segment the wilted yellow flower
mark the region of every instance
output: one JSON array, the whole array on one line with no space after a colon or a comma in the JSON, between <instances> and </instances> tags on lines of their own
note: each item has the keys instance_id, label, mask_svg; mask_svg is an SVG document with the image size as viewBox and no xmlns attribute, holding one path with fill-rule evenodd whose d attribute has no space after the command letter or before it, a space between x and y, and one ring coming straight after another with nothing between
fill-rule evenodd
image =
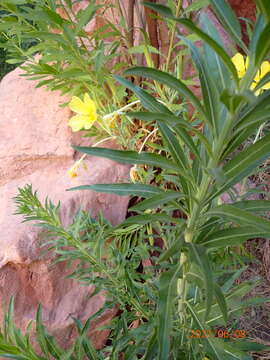
<instances>
[{"instance_id":1,"label":"wilted yellow flower","mask_svg":"<svg viewBox=\"0 0 270 360\"><path fill-rule=\"evenodd\" d=\"M70 178L75 178L79 175L78 174L76 170L71 168L71 169L68 170L68 174Z\"/></svg>"},{"instance_id":2,"label":"wilted yellow flower","mask_svg":"<svg viewBox=\"0 0 270 360\"><path fill-rule=\"evenodd\" d=\"M232 61L236 68L238 73L238 77L241 79L245 74L246 73L249 62L249 58L247 57L246 56L246 60L243 55L239 53L238 53L233 56ZM264 61L255 76L252 83L250 89L254 89L262 78L269 72L270 72L270 64L268 61ZM268 82L259 89L259 90L254 94L259 95L263 89L264 90L270 89L270 82Z\"/></svg>"},{"instance_id":3,"label":"wilted yellow flower","mask_svg":"<svg viewBox=\"0 0 270 360\"><path fill-rule=\"evenodd\" d=\"M97 119L96 105L92 99L91 100L89 96L86 92L86 94L84 94L84 100L82 101L79 97L73 96L72 99L69 104L69 108L74 112L78 114L74 116L69 120L68 125L73 129L71 130L75 132L78 131L82 129L90 129L94 123Z\"/></svg>"},{"instance_id":4,"label":"wilted yellow flower","mask_svg":"<svg viewBox=\"0 0 270 360\"><path fill-rule=\"evenodd\" d=\"M68 174L71 179L74 178L76 178L78 175L78 171L79 165L77 162L68 170Z\"/></svg>"},{"instance_id":5,"label":"wilted yellow flower","mask_svg":"<svg viewBox=\"0 0 270 360\"><path fill-rule=\"evenodd\" d=\"M133 182L139 181L138 169L136 165L134 166L130 169L130 178L132 181Z\"/></svg>"},{"instance_id":6,"label":"wilted yellow flower","mask_svg":"<svg viewBox=\"0 0 270 360\"><path fill-rule=\"evenodd\" d=\"M73 166L68 170L68 174L71 179L76 178L78 175L78 170L83 161L86 156L86 154L84 154L79 160L75 162ZM83 163L84 168L87 168L86 164Z\"/></svg>"}]
</instances>

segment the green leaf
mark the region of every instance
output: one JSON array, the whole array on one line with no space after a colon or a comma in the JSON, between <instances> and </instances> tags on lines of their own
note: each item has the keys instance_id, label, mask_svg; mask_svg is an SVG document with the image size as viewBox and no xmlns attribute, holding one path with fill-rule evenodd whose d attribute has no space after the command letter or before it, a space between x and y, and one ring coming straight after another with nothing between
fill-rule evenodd
<instances>
[{"instance_id":1,"label":"green leaf","mask_svg":"<svg viewBox=\"0 0 270 360\"><path fill-rule=\"evenodd\" d=\"M235 184L239 182L246 177L252 174L253 171L265 160L270 156L270 150L269 146L270 138L270 133L260 140L243 151L242 151L237 155L223 167L223 171L226 181L215 193L211 195L208 201L219 195L224 192Z\"/></svg>"},{"instance_id":2,"label":"green leaf","mask_svg":"<svg viewBox=\"0 0 270 360\"><path fill-rule=\"evenodd\" d=\"M235 14L229 4L226 0L210 0L210 3L216 13L218 18L226 31L230 34L237 44L245 50L247 50L245 45L242 40L241 27L239 22Z\"/></svg>"},{"instance_id":3,"label":"green leaf","mask_svg":"<svg viewBox=\"0 0 270 360\"><path fill-rule=\"evenodd\" d=\"M178 218L174 218L164 213L159 213L157 214L150 214L142 215L132 216L121 223L121 227L132 224L136 224L145 225L151 223L157 222L164 223L178 223L180 224L184 222L184 220Z\"/></svg>"},{"instance_id":4,"label":"green leaf","mask_svg":"<svg viewBox=\"0 0 270 360\"><path fill-rule=\"evenodd\" d=\"M221 45L206 33L201 30L195 25L194 25L192 21L187 19L175 19L177 22L183 25L187 28L193 33L194 33L202 40L206 42L208 46L210 46L222 61L223 63L227 68L234 79L237 84L238 82L238 76L237 71L233 63L232 62L230 57L225 51ZM210 21L209 18L208 21Z\"/></svg>"},{"instance_id":5,"label":"green leaf","mask_svg":"<svg viewBox=\"0 0 270 360\"><path fill-rule=\"evenodd\" d=\"M174 16L172 12L169 7L166 6L161 4L156 4L149 2L143 2L143 5L159 13L164 16L169 18L173 18Z\"/></svg>"},{"instance_id":6,"label":"green leaf","mask_svg":"<svg viewBox=\"0 0 270 360\"><path fill-rule=\"evenodd\" d=\"M95 147L82 147L74 146L73 148L77 151L90 155L107 158L121 163L130 164L140 164L154 166L159 167L173 171L178 172L178 166L171 161L160 155L152 153L143 152L139 153L132 151L113 150L111 149Z\"/></svg>"},{"instance_id":7,"label":"green leaf","mask_svg":"<svg viewBox=\"0 0 270 360\"><path fill-rule=\"evenodd\" d=\"M187 13L194 12L192 11L197 11L208 6L210 2L210 0L197 0L197 1L192 3L187 7L184 9L184 14Z\"/></svg>"},{"instance_id":8,"label":"green leaf","mask_svg":"<svg viewBox=\"0 0 270 360\"><path fill-rule=\"evenodd\" d=\"M247 240L252 239L258 237L267 237L270 235L269 232L263 230L259 230L249 226L243 226L245 227L239 226L241 227L220 230L212 233L204 238L200 243L204 246L210 250L228 247L229 246L236 246L240 245Z\"/></svg>"},{"instance_id":9,"label":"green leaf","mask_svg":"<svg viewBox=\"0 0 270 360\"><path fill-rule=\"evenodd\" d=\"M213 274L209 260L207 256L205 248L200 245L195 244L191 243L187 243L186 245L188 248L192 257L192 258L199 267L204 277L204 284L206 291L206 301L205 320L206 320L210 312L212 304L214 291L214 285Z\"/></svg>"},{"instance_id":10,"label":"green leaf","mask_svg":"<svg viewBox=\"0 0 270 360\"><path fill-rule=\"evenodd\" d=\"M82 341L82 345L85 353L88 359L91 360L99 360L100 358L96 350L92 344L91 343L89 339L85 338Z\"/></svg>"},{"instance_id":11,"label":"green leaf","mask_svg":"<svg viewBox=\"0 0 270 360\"><path fill-rule=\"evenodd\" d=\"M56 25L56 24L60 26L61 27L63 26L64 20L58 13L53 11L47 7L44 6L42 10L52 22L52 23Z\"/></svg>"},{"instance_id":12,"label":"green leaf","mask_svg":"<svg viewBox=\"0 0 270 360\"><path fill-rule=\"evenodd\" d=\"M176 137L166 124L160 123L158 121L159 128L162 136L165 141L170 153L172 156L176 164L178 164L179 168L188 172L188 161L186 158L185 154Z\"/></svg>"},{"instance_id":13,"label":"green leaf","mask_svg":"<svg viewBox=\"0 0 270 360\"><path fill-rule=\"evenodd\" d=\"M97 5L96 7L95 3L90 3L87 7L87 8L77 14L77 19L78 23L76 25L75 29L75 33L77 34L82 30L84 26L88 24L94 16L97 9Z\"/></svg>"},{"instance_id":14,"label":"green leaf","mask_svg":"<svg viewBox=\"0 0 270 360\"><path fill-rule=\"evenodd\" d=\"M193 132L201 141L204 145L209 155L212 156L211 147L206 137L202 133L202 132L198 130L185 120L182 119L173 114L167 114L151 112L132 112L127 115L132 118L137 118L141 120L150 122L154 121L159 122L163 122L176 132L179 137L184 141L193 153L200 157L200 155L197 146L195 146L193 140L192 143L186 140L186 137L182 131L182 128Z\"/></svg>"},{"instance_id":15,"label":"green leaf","mask_svg":"<svg viewBox=\"0 0 270 360\"><path fill-rule=\"evenodd\" d=\"M226 300L223 294L221 289L218 284L215 283L214 286L214 291L216 299L222 314L224 319L225 323L227 323L228 317L228 312Z\"/></svg>"},{"instance_id":16,"label":"green leaf","mask_svg":"<svg viewBox=\"0 0 270 360\"><path fill-rule=\"evenodd\" d=\"M173 113L165 106L159 102L152 96L146 92L146 91L127 80L117 75L114 75L114 78L120 82L123 85L132 90L141 101L142 105L148 110L154 112L159 112L173 115Z\"/></svg>"},{"instance_id":17,"label":"green leaf","mask_svg":"<svg viewBox=\"0 0 270 360\"><path fill-rule=\"evenodd\" d=\"M221 92L230 87L230 81L231 81L229 72L215 50L206 43L204 47L204 52L206 57L207 67L211 75L215 79L215 83L220 92ZM221 46L223 47L223 44L215 25L213 23L207 14L203 13L200 16L200 23L206 33L213 39ZM227 58L227 61L232 61Z\"/></svg>"},{"instance_id":18,"label":"green leaf","mask_svg":"<svg viewBox=\"0 0 270 360\"><path fill-rule=\"evenodd\" d=\"M260 231L264 230L264 231L269 233L270 231L270 221L258 216L254 215L251 213L247 211L237 208L232 205L221 205L215 208L214 208L207 212L207 216L218 216L222 218L225 218L236 223L240 225L246 224L247 225L251 225Z\"/></svg>"},{"instance_id":19,"label":"green leaf","mask_svg":"<svg viewBox=\"0 0 270 360\"><path fill-rule=\"evenodd\" d=\"M79 186L68 189L69 191L78 190L93 190L97 192L109 193L113 193L122 196L130 196L128 195L138 196L146 198L152 197L157 194L162 195L164 194L164 191L155 186L140 184L122 183L117 184L105 184L85 185Z\"/></svg>"},{"instance_id":20,"label":"green leaf","mask_svg":"<svg viewBox=\"0 0 270 360\"><path fill-rule=\"evenodd\" d=\"M129 49L128 52L130 54L144 54L146 50L147 51L150 53L160 54L160 53L155 47L148 45L143 44L143 45L134 46Z\"/></svg>"},{"instance_id":21,"label":"green leaf","mask_svg":"<svg viewBox=\"0 0 270 360\"><path fill-rule=\"evenodd\" d=\"M182 235L179 240L179 238L177 238L174 242L167 250L163 251L157 261L159 263L165 262L166 261L172 257L178 254L180 259L181 248L182 249L184 241L184 237ZM182 226L184 229L184 224Z\"/></svg>"},{"instance_id":22,"label":"green leaf","mask_svg":"<svg viewBox=\"0 0 270 360\"><path fill-rule=\"evenodd\" d=\"M209 337L206 337L204 341L208 344L211 352L215 358L217 360L224 360L224 351L223 351L216 345L221 342L217 340L220 340ZM201 319L199 315L193 306L188 302L186 302L186 305L196 325L201 331L206 331L204 330L210 329L205 323L201 321Z\"/></svg>"},{"instance_id":23,"label":"green leaf","mask_svg":"<svg viewBox=\"0 0 270 360\"><path fill-rule=\"evenodd\" d=\"M206 120L210 126L214 133L214 135L218 136L217 131L217 122L219 110L220 102L219 102L217 90L209 74L204 60L198 50L196 46L191 42L185 38L181 37L183 41L187 44L191 51L192 58L199 73L200 82L203 96L204 106L206 110Z\"/></svg>"},{"instance_id":24,"label":"green leaf","mask_svg":"<svg viewBox=\"0 0 270 360\"><path fill-rule=\"evenodd\" d=\"M242 201L238 201L232 204L235 207L248 211L257 213L258 212L266 212L270 211L270 201L268 200L244 200Z\"/></svg>"},{"instance_id":25,"label":"green leaf","mask_svg":"<svg viewBox=\"0 0 270 360\"><path fill-rule=\"evenodd\" d=\"M171 88L179 92L185 99L189 99L198 112L204 114L203 107L198 99L193 93L183 82L171 75L165 72L156 69L144 67L135 67L125 71L125 75L133 75L145 77L145 78L155 80L170 87Z\"/></svg>"},{"instance_id":26,"label":"green leaf","mask_svg":"<svg viewBox=\"0 0 270 360\"><path fill-rule=\"evenodd\" d=\"M182 264L179 263L171 269L162 273L160 276L159 283L158 311L158 334L157 332L159 346L158 357L159 360L163 360L170 359L170 341L173 324L173 305L175 301L177 293L177 281L179 277Z\"/></svg>"},{"instance_id":27,"label":"green leaf","mask_svg":"<svg viewBox=\"0 0 270 360\"><path fill-rule=\"evenodd\" d=\"M266 23L270 22L270 2L267 0L256 0L256 3L260 11L263 15L265 18Z\"/></svg>"},{"instance_id":28,"label":"green leaf","mask_svg":"<svg viewBox=\"0 0 270 360\"><path fill-rule=\"evenodd\" d=\"M270 49L270 39L269 35L270 29L270 23L266 25L259 38L257 43L255 55L255 66L257 66L258 67L268 54Z\"/></svg>"},{"instance_id":29,"label":"green leaf","mask_svg":"<svg viewBox=\"0 0 270 360\"><path fill-rule=\"evenodd\" d=\"M162 192L159 194L153 196L148 199L138 203L138 204L134 206L129 210L136 211L142 211L147 209L151 209L159 207L173 200L175 200L180 199L184 197L182 193L174 191L165 191L167 192Z\"/></svg>"}]
</instances>

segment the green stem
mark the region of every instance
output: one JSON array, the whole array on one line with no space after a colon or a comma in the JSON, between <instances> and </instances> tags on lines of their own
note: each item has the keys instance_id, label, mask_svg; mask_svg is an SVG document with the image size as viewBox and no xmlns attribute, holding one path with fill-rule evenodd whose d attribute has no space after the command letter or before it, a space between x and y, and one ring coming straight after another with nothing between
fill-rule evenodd
<instances>
[{"instance_id":1,"label":"green stem","mask_svg":"<svg viewBox=\"0 0 270 360\"><path fill-rule=\"evenodd\" d=\"M170 62L174 45L174 41L177 25L177 23L175 22L172 29L170 40L168 53L165 68L166 73L169 69ZM182 9L182 0L179 0L177 5L176 12L176 17L179 17L181 9Z\"/></svg>"},{"instance_id":2,"label":"green stem","mask_svg":"<svg viewBox=\"0 0 270 360\"><path fill-rule=\"evenodd\" d=\"M184 235L186 243L191 243L193 240L197 230L197 225L199 221L201 213L205 205L204 205L208 195L208 190L210 185L212 181L212 177L207 173L205 172L201 182L199 190L196 197L197 201L192 204L194 204L189 217L187 221L187 227ZM208 168L212 168L218 166L224 149L224 145L226 141L228 135L231 130L234 118L233 112L228 119L226 123L214 148L213 154L216 154L214 158L210 159L208 166ZM183 322L184 316L184 308L186 297L188 291L186 281L186 276L187 268L186 266L187 258L185 254L181 252L180 261L183 270L183 274L181 279L179 279L178 294L180 298L179 305L179 311Z\"/></svg>"}]
</instances>

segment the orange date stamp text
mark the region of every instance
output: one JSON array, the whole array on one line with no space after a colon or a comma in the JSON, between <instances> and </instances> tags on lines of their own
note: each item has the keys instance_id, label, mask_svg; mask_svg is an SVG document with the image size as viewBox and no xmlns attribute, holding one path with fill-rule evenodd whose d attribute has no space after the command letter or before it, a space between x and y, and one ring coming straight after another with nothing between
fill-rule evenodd
<instances>
[{"instance_id":1,"label":"orange date stamp text","mask_svg":"<svg viewBox=\"0 0 270 360\"><path fill-rule=\"evenodd\" d=\"M239 329L234 330L218 329L204 329L206 330L200 329L191 329L189 334L189 338L192 339L214 338L216 338L231 339L229 338L238 339L243 339L247 337L247 333L245 330Z\"/></svg>"}]
</instances>

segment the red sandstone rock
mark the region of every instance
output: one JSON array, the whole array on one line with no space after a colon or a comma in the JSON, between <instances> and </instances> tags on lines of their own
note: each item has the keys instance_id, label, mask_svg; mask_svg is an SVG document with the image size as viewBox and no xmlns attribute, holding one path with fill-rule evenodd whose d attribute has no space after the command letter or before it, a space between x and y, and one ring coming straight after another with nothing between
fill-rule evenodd
<instances>
[{"instance_id":1,"label":"red sandstone rock","mask_svg":"<svg viewBox=\"0 0 270 360\"><path fill-rule=\"evenodd\" d=\"M35 88L36 83L19 76L22 71L17 69L5 77L0 84L0 134L1 138L0 153L1 158L0 169L0 221L1 227L0 252L0 325L3 319L3 304L7 304L11 295L15 296L15 308L17 324L24 328L30 320L34 319L38 303L42 304L45 323L49 330L56 334L61 345L67 345L74 335L73 321L70 315L84 320L99 310L105 300L104 295L99 294L89 299L89 295L93 290L93 286L81 286L75 280L65 279L68 272L64 270L62 263L51 267L49 259L40 258L37 241L39 237L38 228L22 222L22 217L13 215L16 209L13 198L18 192L17 188L32 183L33 189L38 190L40 200L44 201L47 195L54 203L61 201L61 218L65 225L70 223L76 211L80 208L88 211L94 216L101 210L105 217L115 225L125 218L129 198L87 191L66 192L67 188L82 184L120 182L129 175L129 168L106 159L89 157L85 160L86 168L82 166L79 170L79 175L74 181L68 177L67 172L74 162L74 151L71 146L73 137L67 126L68 119L71 114L68 108L59 108L59 104L66 101L58 94ZM96 332L95 329L103 325L113 317L116 310L111 310L95 321L91 329L93 344L98 348L102 347L109 331Z\"/></svg>"}]
</instances>

